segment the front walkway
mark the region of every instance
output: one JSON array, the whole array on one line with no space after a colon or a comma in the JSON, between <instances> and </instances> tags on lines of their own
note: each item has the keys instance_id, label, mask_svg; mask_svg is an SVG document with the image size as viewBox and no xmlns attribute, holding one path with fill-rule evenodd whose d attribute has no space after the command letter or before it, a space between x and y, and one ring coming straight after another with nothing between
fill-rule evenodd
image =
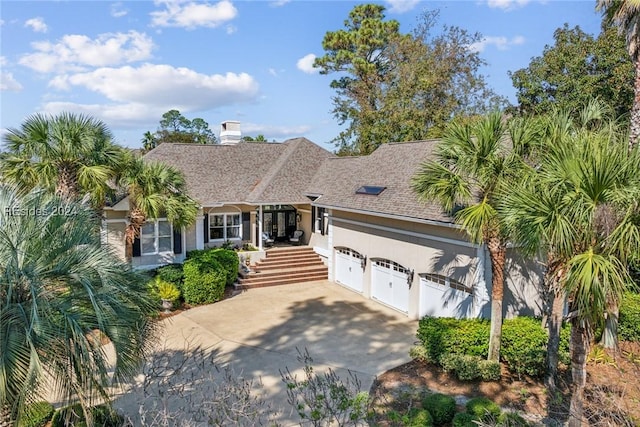
<instances>
[{"instance_id":1,"label":"front walkway","mask_svg":"<svg viewBox=\"0 0 640 427\"><path fill-rule=\"evenodd\" d=\"M417 322L331 282L322 281L251 290L219 303L192 309L167 319L163 347L164 351L183 352L186 348L199 346L216 353L217 363L223 366L228 364L245 378L261 378L269 401L275 407L286 409L278 419L284 423L295 423L298 415L292 415L286 403L286 391L279 372L287 367L301 378L301 364L297 359L298 351L307 349L317 369L331 367L341 376L347 376L346 370L352 370L362 382L362 389L368 391L376 375L410 360L408 352L415 339Z\"/></svg>"}]
</instances>

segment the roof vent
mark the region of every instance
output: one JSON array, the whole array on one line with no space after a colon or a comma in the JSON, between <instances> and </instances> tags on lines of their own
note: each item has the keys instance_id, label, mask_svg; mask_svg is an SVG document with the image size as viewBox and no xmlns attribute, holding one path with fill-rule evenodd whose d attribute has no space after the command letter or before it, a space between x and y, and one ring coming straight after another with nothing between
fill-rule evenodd
<instances>
[{"instance_id":1,"label":"roof vent","mask_svg":"<svg viewBox=\"0 0 640 427\"><path fill-rule=\"evenodd\" d=\"M220 143L224 145L233 145L239 143L241 139L240 121L225 121L221 123L220 134Z\"/></svg>"},{"instance_id":2,"label":"roof vent","mask_svg":"<svg viewBox=\"0 0 640 427\"><path fill-rule=\"evenodd\" d=\"M387 187L382 186L378 186L366 185L361 187L356 190L356 194L373 195L377 196L378 195L382 193L386 188Z\"/></svg>"}]
</instances>

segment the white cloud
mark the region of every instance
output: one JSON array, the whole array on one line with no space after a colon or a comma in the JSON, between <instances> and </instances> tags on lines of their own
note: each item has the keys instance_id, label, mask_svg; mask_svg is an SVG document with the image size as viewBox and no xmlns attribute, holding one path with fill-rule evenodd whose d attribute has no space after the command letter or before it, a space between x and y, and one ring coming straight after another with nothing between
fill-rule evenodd
<instances>
[{"instance_id":1,"label":"white cloud","mask_svg":"<svg viewBox=\"0 0 640 427\"><path fill-rule=\"evenodd\" d=\"M499 50L508 50L510 47L524 44L525 40L524 36L516 36L510 39L506 37L502 36L486 36L488 37L483 37L481 41L471 44L470 47L471 50L477 52L483 52L487 46L493 45Z\"/></svg>"},{"instance_id":2,"label":"white cloud","mask_svg":"<svg viewBox=\"0 0 640 427\"><path fill-rule=\"evenodd\" d=\"M232 25L228 25L226 28L226 32L228 35L235 34L233 33L237 32L237 27L236 27Z\"/></svg>"},{"instance_id":3,"label":"white cloud","mask_svg":"<svg viewBox=\"0 0 640 427\"><path fill-rule=\"evenodd\" d=\"M487 3L490 8L497 8L505 10L511 10L520 7L524 6L530 2L530 0L488 0Z\"/></svg>"},{"instance_id":4,"label":"white cloud","mask_svg":"<svg viewBox=\"0 0 640 427\"><path fill-rule=\"evenodd\" d=\"M302 71L309 74L314 74L319 72L319 69L315 68L313 65L316 55L312 54L308 54L301 58L297 62L297 68Z\"/></svg>"},{"instance_id":5,"label":"white cloud","mask_svg":"<svg viewBox=\"0 0 640 427\"><path fill-rule=\"evenodd\" d=\"M245 73L236 74L232 73L207 75L199 73L187 68L178 68L168 65L145 64L136 68L129 66L118 68L100 68L90 72L58 76L50 81L49 85L55 89L66 90L73 86L82 87L105 96L112 102L133 106L140 104L166 111L178 105L186 111L205 110L238 103L254 101L258 95L259 87L253 77ZM119 108L125 108L122 104Z\"/></svg>"},{"instance_id":6,"label":"white cloud","mask_svg":"<svg viewBox=\"0 0 640 427\"><path fill-rule=\"evenodd\" d=\"M14 77L12 73L4 71L0 71L0 91L13 91L17 92L21 91L23 87Z\"/></svg>"},{"instance_id":7,"label":"white cloud","mask_svg":"<svg viewBox=\"0 0 640 427\"><path fill-rule=\"evenodd\" d=\"M274 1L273 1L269 4L273 7L280 7L285 5L291 1L292 0L276 0Z\"/></svg>"},{"instance_id":8,"label":"white cloud","mask_svg":"<svg viewBox=\"0 0 640 427\"><path fill-rule=\"evenodd\" d=\"M275 77L279 76L278 75L278 72L273 68L269 68L268 70L269 74Z\"/></svg>"},{"instance_id":9,"label":"white cloud","mask_svg":"<svg viewBox=\"0 0 640 427\"><path fill-rule=\"evenodd\" d=\"M195 2L187 2L171 0L156 0L155 5L165 5L165 10L151 12L152 22L152 26L167 27L182 27L190 29L198 27L216 27L235 18L238 12L234 5L229 0L222 0L215 4Z\"/></svg>"},{"instance_id":10,"label":"white cloud","mask_svg":"<svg viewBox=\"0 0 640 427\"><path fill-rule=\"evenodd\" d=\"M35 32L47 33L48 28L43 18L39 17L35 17L37 18L32 18L26 21L24 25L26 27L32 28L31 29Z\"/></svg>"},{"instance_id":11,"label":"white cloud","mask_svg":"<svg viewBox=\"0 0 640 427\"><path fill-rule=\"evenodd\" d=\"M65 35L57 44L47 41L31 43L36 52L22 56L19 61L20 64L42 73L52 72L83 71L87 66L96 67L110 66L150 59L154 45L152 39L145 34L132 31L127 33L112 33L102 34L93 40L83 35Z\"/></svg>"},{"instance_id":12,"label":"white cloud","mask_svg":"<svg viewBox=\"0 0 640 427\"><path fill-rule=\"evenodd\" d=\"M393 13L404 13L409 11L415 8L415 7L419 2L419 0L386 0L386 3L390 6L389 11Z\"/></svg>"},{"instance_id":13,"label":"white cloud","mask_svg":"<svg viewBox=\"0 0 640 427\"><path fill-rule=\"evenodd\" d=\"M8 63L6 59L6 57L2 56L0 56L0 66L6 66Z\"/></svg>"},{"instance_id":14,"label":"white cloud","mask_svg":"<svg viewBox=\"0 0 640 427\"><path fill-rule=\"evenodd\" d=\"M125 16L129 13L128 9L124 7L124 6L122 2L117 2L112 4L111 3L110 12L111 16L117 18Z\"/></svg>"}]
</instances>

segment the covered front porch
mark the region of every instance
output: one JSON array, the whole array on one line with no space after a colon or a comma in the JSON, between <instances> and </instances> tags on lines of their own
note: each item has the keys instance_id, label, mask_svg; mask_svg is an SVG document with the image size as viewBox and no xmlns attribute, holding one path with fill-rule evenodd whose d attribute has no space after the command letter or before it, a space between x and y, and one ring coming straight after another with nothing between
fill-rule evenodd
<instances>
[{"instance_id":1,"label":"covered front porch","mask_svg":"<svg viewBox=\"0 0 640 427\"><path fill-rule=\"evenodd\" d=\"M240 248L244 246L251 245L261 250L275 246L304 245L308 243L314 229L314 220L310 204L253 204L237 203L235 204L223 204L216 206L203 206L195 224L187 232L187 250L217 247L230 244L235 247ZM291 240L297 237L295 241Z\"/></svg>"}]
</instances>

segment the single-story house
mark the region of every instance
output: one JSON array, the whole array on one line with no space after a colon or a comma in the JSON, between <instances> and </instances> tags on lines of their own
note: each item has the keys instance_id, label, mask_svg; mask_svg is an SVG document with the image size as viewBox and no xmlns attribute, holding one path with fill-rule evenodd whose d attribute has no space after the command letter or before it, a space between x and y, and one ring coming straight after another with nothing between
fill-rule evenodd
<instances>
[{"instance_id":1,"label":"single-story house","mask_svg":"<svg viewBox=\"0 0 640 427\"><path fill-rule=\"evenodd\" d=\"M486 247L471 242L466 234L438 205L421 202L410 188L410 181L422 161L429 158L436 140L385 144L368 156L339 158L303 137L279 143L239 142L239 123L224 122L221 134L222 145L162 144L145 155L147 160L164 162L181 170L185 175L189 195L201 205L195 224L183 230L173 230L171 224L162 219L146 224L134 249L133 266L145 268L183 261L186 251L222 245L226 240L235 244L250 243L262 249L262 231L266 232L272 239L285 241L296 230L304 230L304 242L322 256L328 268L330 280L414 318L426 315L465 317L490 317L491 268ZM505 315L541 314L541 296L542 268L531 260L524 260L511 248L506 272ZM105 210L105 240L124 256L124 239L128 202L123 200ZM229 129L233 129L233 141L223 138Z\"/></svg>"}]
</instances>

